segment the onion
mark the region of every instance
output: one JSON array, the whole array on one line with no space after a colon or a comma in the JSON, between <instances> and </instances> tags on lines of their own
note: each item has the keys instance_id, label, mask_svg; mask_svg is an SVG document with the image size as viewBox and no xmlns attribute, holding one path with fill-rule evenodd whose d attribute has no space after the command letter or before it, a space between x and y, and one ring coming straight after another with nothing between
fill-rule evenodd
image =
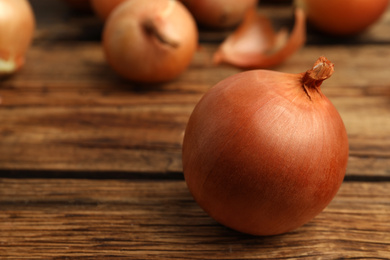
<instances>
[{"instance_id":1,"label":"onion","mask_svg":"<svg viewBox=\"0 0 390 260\"><path fill-rule=\"evenodd\" d=\"M384 12L388 6L389 0L341 0L296 0L295 4L302 7L306 11L308 20L312 24L321 31L329 34L342 36L360 33L376 22Z\"/></svg>"},{"instance_id":2,"label":"onion","mask_svg":"<svg viewBox=\"0 0 390 260\"><path fill-rule=\"evenodd\" d=\"M160 82L172 80L178 76L188 67L197 48L198 44L198 33L194 19L188 11L180 2L173 0L132 0L124 3L117 7L110 16L106 23L103 34L103 44L105 53L108 61L115 71L124 77L133 81L142 82Z\"/></svg>"},{"instance_id":3,"label":"onion","mask_svg":"<svg viewBox=\"0 0 390 260\"><path fill-rule=\"evenodd\" d=\"M321 56L312 69L300 74L291 74L265 70L255 70L242 72L224 79L207 92L195 107L187 125L183 142L182 158L184 174L188 188L199 205L212 217L219 222L238 231L255 235L272 235L284 233L297 228L310 220L322 211L336 194L344 178L348 157L348 143L346 130L338 112L321 90L321 82L333 74L333 64Z\"/></svg>"},{"instance_id":4,"label":"onion","mask_svg":"<svg viewBox=\"0 0 390 260\"><path fill-rule=\"evenodd\" d=\"M31 43L35 27L35 18L31 7L28 1L24 0L0 0L0 75L6 75L14 73L24 65L25 61L25 55Z\"/></svg>"},{"instance_id":5,"label":"onion","mask_svg":"<svg viewBox=\"0 0 390 260\"><path fill-rule=\"evenodd\" d=\"M247 10L257 4L257 0L243 0L239 1L235 0L181 0L187 7L194 16L196 21L201 25L206 27L217 28L227 28L232 27L240 23L244 16Z\"/></svg>"},{"instance_id":6,"label":"onion","mask_svg":"<svg viewBox=\"0 0 390 260\"><path fill-rule=\"evenodd\" d=\"M111 12L120 4L126 0L91 0L92 7L94 11L102 20L106 20Z\"/></svg>"}]
</instances>

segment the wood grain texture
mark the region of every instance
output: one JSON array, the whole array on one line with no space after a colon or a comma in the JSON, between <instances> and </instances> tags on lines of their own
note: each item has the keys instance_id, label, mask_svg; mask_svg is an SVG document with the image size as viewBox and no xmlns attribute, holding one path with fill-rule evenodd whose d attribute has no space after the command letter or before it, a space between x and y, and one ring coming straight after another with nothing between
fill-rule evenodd
<instances>
[{"instance_id":1,"label":"wood grain texture","mask_svg":"<svg viewBox=\"0 0 390 260\"><path fill-rule=\"evenodd\" d=\"M325 210L313 220L302 227L285 235L269 237L257 237L241 234L220 225L205 214L193 200L183 180L181 160L181 144L187 120L195 105L207 90L221 80L241 71L228 65L214 66L210 60L214 51L231 30L217 32L204 29L200 31L200 46L189 68L176 80L162 84L145 85L124 81L113 72L105 61L100 42L103 23L91 13L82 13L69 9L63 1L43 0L30 0L38 21L32 48L28 52L26 66L15 76L0 80L0 259L390 259L390 75L388 71L390 67L390 8L381 20L364 33L352 38L333 38L322 34L309 26L307 45L275 70L292 73L302 72L310 68L318 56L325 55L335 64L335 74L323 84L322 90L336 106L345 122L350 143L350 155L346 178L337 196ZM273 5L271 1L260 2L259 10L271 18L276 29L293 23L291 5Z\"/></svg>"},{"instance_id":2,"label":"wood grain texture","mask_svg":"<svg viewBox=\"0 0 390 260\"><path fill-rule=\"evenodd\" d=\"M15 76L0 82L1 105L0 110L0 172L15 171L44 171L101 172L160 173L181 173L181 143L186 123L195 104L207 90L219 81L241 70L228 66L214 66L211 61L212 55L217 48L219 40L209 36L220 37L229 32L200 32L203 36L200 47L187 71L176 80L164 84L144 85L124 81L115 74L106 63L100 42L100 35L103 24L92 14L82 14L72 11L61 1L31 0L37 19L37 29L33 45L28 53L26 66ZM320 55L326 55L336 66L336 73L324 83L323 91L337 107L346 125L349 136L351 151L347 175L388 178L390 174L390 79L386 68L390 67L390 41L386 38L389 30L390 12L387 12L377 24L361 35L347 39L333 39L310 30L307 45L283 64L275 69L284 72L298 73L307 70ZM287 5L260 5L259 12L264 12L281 25L291 23L291 7Z\"/></svg>"},{"instance_id":3,"label":"wood grain texture","mask_svg":"<svg viewBox=\"0 0 390 260\"><path fill-rule=\"evenodd\" d=\"M211 65L210 57L217 47L212 44L203 44L201 49L196 55L189 69L178 79L169 83L147 86L123 81L112 72L105 62L100 45L95 42L82 43L58 43L50 45L50 52L45 45L38 44L31 49L28 58L29 62L22 72L3 82L0 89L2 101L0 108L0 119L3 123L0 127L0 134L2 141L0 148L0 170L58 170L65 169L83 171L174 172L181 172L181 143L186 123L191 112L196 103L209 88L222 79L240 71L232 67ZM348 174L355 175L370 175L390 176L390 90L388 74L382 67L390 67L390 49L386 46L363 46L358 47L335 46L321 47L307 47L303 49L284 64L279 67L280 71L297 73L306 70L321 53L329 54L336 66L336 74L323 84L323 91L332 101L338 109L346 125L350 141L351 153ZM69 48L76 58L70 59ZM371 168L361 167L370 163ZM366 64L367 59L371 61L370 66Z\"/></svg>"},{"instance_id":4,"label":"wood grain texture","mask_svg":"<svg viewBox=\"0 0 390 260\"><path fill-rule=\"evenodd\" d=\"M336 197L326 210L309 223L294 231L286 234L272 237L257 237L241 234L220 225L205 214L193 200L184 182L180 181L154 182L115 180L9 179L0 179L0 255L4 258L10 257L19 258L26 256L30 259L51 257L55 259L95 257L103 258L128 257L132 259L334 259L390 259L390 186L389 182L379 183L369 183L349 182L344 184Z\"/></svg>"}]
</instances>

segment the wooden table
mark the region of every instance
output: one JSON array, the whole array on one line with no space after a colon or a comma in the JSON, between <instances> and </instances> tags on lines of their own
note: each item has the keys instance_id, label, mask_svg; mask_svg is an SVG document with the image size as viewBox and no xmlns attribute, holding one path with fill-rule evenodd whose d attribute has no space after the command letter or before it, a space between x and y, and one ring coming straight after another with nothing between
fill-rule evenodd
<instances>
[{"instance_id":1,"label":"wooden table","mask_svg":"<svg viewBox=\"0 0 390 260\"><path fill-rule=\"evenodd\" d=\"M175 81L152 86L137 85L120 79L106 64L100 44L101 22L91 14L82 14L71 11L60 1L48 0L31 0L37 16L37 28L34 43L28 53L26 67L16 75L0 82L0 218L0 258L29 259L41 258L68 259L73 258L187 259L390 259L390 11L370 30L354 38L342 39L328 38L309 28L308 41L305 47L275 70L289 72L302 72L309 68L318 56L325 55L335 64L336 73L323 85L323 91L337 107L345 123L349 135L350 155L346 178L337 196L321 214L304 226L287 234L270 237L256 237L238 233L220 225L203 212L188 192L182 173L181 158L181 143L187 120L196 103L209 88L222 79L240 71L229 66L213 66L210 59L224 33L202 32L201 48L197 52L189 69ZM262 8L273 18L286 21L291 18L289 6L264 6Z\"/></svg>"}]
</instances>

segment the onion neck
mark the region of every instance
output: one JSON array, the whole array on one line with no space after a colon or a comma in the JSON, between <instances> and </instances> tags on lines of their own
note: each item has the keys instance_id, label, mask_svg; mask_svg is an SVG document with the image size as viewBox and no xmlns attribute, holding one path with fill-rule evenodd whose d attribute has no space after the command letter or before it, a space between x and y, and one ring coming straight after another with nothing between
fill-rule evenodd
<instances>
[{"instance_id":1,"label":"onion neck","mask_svg":"<svg viewBox=\"0 0 390 260\"><path fill-rule=\"evenodd\" d=\"M312 99L312 97L313 93L320 93L320 87L323 81L327 79L333 74L334 70L334 64L332 63L326 58L322 56L314 63L313 68L305 72L302 79L302 84L303 88L310 99Z\"/></svg>"},{"instance_id":2,"label":"onion neck","mask_svg":"<svg viewBox=\"0 0 390 260\"><path fill-rule=\"evenodd\" d=\"M158 40L161 44L172 47L173 48L177 48L179 44L178 43L178 42L171 38L167 35L161 30L156 23L156 22L151 19L144 20L143 27L147 34L152 36Z\"/></svg>"},{"instance_id":3,"label":"onion neck","mask_svg":"<svg viewBox=\"0 0 390 260\"><path fill-rule=\"evenodd\" d=\"M157 39L159 43L163 45L168 46L172 48L176 48L179 47L179 42L175 39L175 35L164 27L164 22L170 14L171 15L176 4L176 0L170 0L165 8L159 13L155 16L152 16L144 20L142 25L147 34Z\"/></svg>"}]
</instances>

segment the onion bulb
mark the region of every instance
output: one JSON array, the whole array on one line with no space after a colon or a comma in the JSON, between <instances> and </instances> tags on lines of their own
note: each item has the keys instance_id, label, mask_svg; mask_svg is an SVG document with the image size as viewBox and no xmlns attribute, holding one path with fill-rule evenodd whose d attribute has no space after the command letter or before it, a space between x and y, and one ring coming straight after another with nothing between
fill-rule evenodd
<instances>
[{"instance_id":1,"label":"onion bulb","mask_svg":"<svg viewBox=\"0 0 390 260\"><path fill-rule=\"evenodd\" d=\"M31 6L27 0L0 0L0 75L6 75L14 73L24 65L26 52L31 44L35 28L35 18Z\"/></svg>"},{"instance_id":2,"label":"onion bulb","mask_svg":"<svg viewBox=\"0 0 390 260\"><path fill-rule=\"evenodd\" d=\"M206 27L215 28L219 29L232 27L240 23L248 9L256 5L258 1L256 0L239 0L241 1L233 0L181 0L188 8L195 18L199 25Z\"/></svg>"},{"instance_id":3,"label":"onion bulb","mask_svg":"<svg viewBox=\"0 0 390 260\"><path fill-rule=\"evenodd\" d=\"M338 111L321 91L321 83L333 74L333 64L321 56L312 68L305 73L293 74L264 70L255 70L242 72L224 79L208 91L197 104L191 115L184 134L182 157L184 175L187 185L195 200L209 215L222 224L238 231L255 235L272 235L284 233L297 228L312 219L324 209L336 194L344 178L348 159L348 142L346 130Z\"/></svg>"},{"instance_id":4,"label":"onion bulb","mask_svg":"<svg viewBox=\"0 0 390 260\"><path fill-rule=\"evenodd\" d=\"M103 20L106 20L112 11L120 4L126 0L91 0L92 8L97 15Z\"/></svg>"},{"instance_id":5,"label":"onion bulb","mask_svg":"<svg viewBox=\"0 0 390 260\"><path fill-rule=\"evenodd\" d=\"M125 78L133 81L149 83L169 81L180 75L189 65L196 50L198 45L198 33L194 19L188 11L179 1L171 0L132 0L123 3L117 7L109 17L106 23L103 34L103 45L107 60L114 70Z\"/></svg>"},{"instance_id":6,"label":"onion bulb","mask_svg":"<svg viewBox=\"0 0 390 260\"><path fill-rule=\"evenodd\" d=\"M301 7L305 10L309 22L321 31L333 35L346 36L359 33L365 30L377 21L385 11L388 5L389 0L329 0L296 0L295 4Z\"/></svg>"}]
</instances>

